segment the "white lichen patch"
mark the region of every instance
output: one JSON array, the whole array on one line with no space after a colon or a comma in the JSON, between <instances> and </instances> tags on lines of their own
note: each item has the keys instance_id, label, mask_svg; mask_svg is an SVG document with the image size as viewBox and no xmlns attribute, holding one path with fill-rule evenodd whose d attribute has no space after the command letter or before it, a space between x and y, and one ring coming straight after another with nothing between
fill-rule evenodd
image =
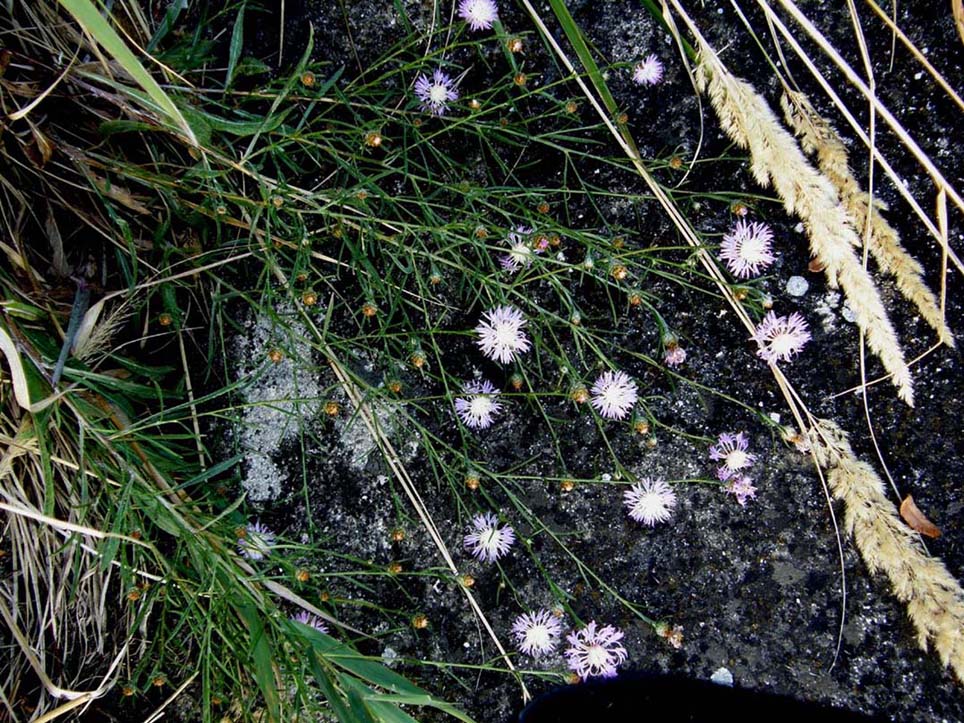
<instances>
[{"instance_id":1,"label":"white lichen patch","mask_svg":"<svg viewBox=\"0 0 964 723\"><path fill-rule=\"evenodd\" d=\"M335 426L340 442L349 453L349 463L354 470L360 472L364 470L371 454L377 450L376 440L360 415L346 413L337 420ZM371 398L368 403L369 409L373 414L374 422L378 433L390 439L396 434L395 405ZM398 453L403 453L403 449L396 449Z\"/></svg>"},{"instance_id":2,"label":"white lichen patch","mask_svg":"<svg viewBox=\"0 0 964 723\"><path fill-rule=\"evenodd\" d=\"M237 431L240 450L246 456L242 485L250 501L264 502L276 499L280 494L287 474L275 464L274 456L285 442L295 437L304 424L316 417L323 403L318 371L313 365L310 345L306 342L309 333L298 320L292 308L283 306L277 310L277 317L261 316L250 319L246 325L246 333L238 336L235 342L236 381L240 382L243 405ZM278 349L284 354L280 361L272 362L267 354L273 349Z\"/></svg>"}]
</instances>

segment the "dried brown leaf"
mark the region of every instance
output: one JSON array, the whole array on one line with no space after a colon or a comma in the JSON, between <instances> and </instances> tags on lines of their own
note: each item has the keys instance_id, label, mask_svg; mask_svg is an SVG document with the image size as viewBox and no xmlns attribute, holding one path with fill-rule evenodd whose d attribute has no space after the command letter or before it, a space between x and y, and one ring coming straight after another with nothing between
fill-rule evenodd
<instances>
[{"instance_id":1,"label":"dried brown leaf","mask_svg":"<svg viewBox=\"0 0 964 723\"><path fill-rule=\"evenodd\" d=\"M900 509L900 515L910 527L921 534L935 539L941 535L940 529L929 520L920 510L915 503L911 495L908 495L901 504Z\"/></svg>"}]
</instances>

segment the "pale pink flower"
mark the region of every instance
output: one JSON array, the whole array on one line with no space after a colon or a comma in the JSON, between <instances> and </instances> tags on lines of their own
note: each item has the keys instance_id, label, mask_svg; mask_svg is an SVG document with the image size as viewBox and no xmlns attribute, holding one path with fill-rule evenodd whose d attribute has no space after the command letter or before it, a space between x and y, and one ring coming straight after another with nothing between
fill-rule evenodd
<instances>
[{"instance_id":1,"label":"pale pink flower","mask_svg":"<svg viewBox=\"0 0 964 723\"><path fill-rule=\"evenodd\" d=\"M541 611L521 615L517 617L511 629L512 634L515 638L517 646L521 652L534 657L545 655L554 652L558 644L562 629L561 622L548 610L539 610Z\"/></svg>"},{"instance_id":2,"label":"pale pink flower","mask_svg":"<svg viewBox=\"0 0 964 723\"><path fill-rule=\"evenodd\" d=\"M724 486L724 491L735 496L739 505L745 506L748 499L755 499L757 490L749 476L745 475L735 475L728 480Z\"/></svg>"},{"instance_id":3,"label":"pale pink flower","mask_svg":"<svg viewBox=\"0 0 964 723\"><path fill-rule=\"evenodd\" d=\"M564 653L569 667L584 680L593 677L615 677L618 668L628 657L627 651L619 642L623 637L623 633L612 626L607 625L597 629L595 621L591 621L584 629L567 635L567 641L570 647Z\"/></svg>"},{"instance_id":4,"label":"pale pink flower","mask_svg":"<svg viewBox=\"0 0 964 723\"><path fill-rule=\"evenodd\" d=\"M496 514L490 512L476 515L469 523L469 533L465 535L463 542L465 549L482 562L492 562L505 555L515 541L515 532L509 525L501 526Z\"/></svg>"},{"instance_id":5,"label":"pale pink flower","mask_svg":"<svg viewBox=\"0 0 964 723\"><path fill-rule=\"evenodd\" d=\"M261 560L269 554L275 543L275 535L270 529L259 522L247 524L244 535L238 538L238 550L241 555L251 560Z\"/></svg>"},{"instance_id":6,"label":"pale pink flower","mask_svg":"<svg viewBox=\"0 0 964 723\"><path fill-rule=\"evenodd\" d=\"M664 356L664 363L670 367L677 367L683 364L687 357L686 350L678 345L674 345L666 348Z\"/></svg>"},{"instance_id":7,"label":"pale pink flower","mask_svg":"<svg viewBox=\"0 0 964 723\"><path fill-rule=\"evenodd\" d=\"M748 441L743 433L739 432L734 435L729 433L721 433L716 444L710 447L709 452L710 458L715 461L723 461L723 465L717 469L717 477L724 482L734 476L736 472L753 464L757 456L748 452Z\"/></svg>"},{"instance_id":8,"label":"pale pink flower","mask_svg":"<svg viewBox=\"0 0 964 723\"><path fill-rule=\"evenodd\" d=\"M416 79L414 90L421 103L422 110L436 116L442 116L447 112L449 103L459 99L459 94L454 82L450 76L440 69L436 69L431 79L423 73Z\"/></svg>"},{"instance_id":9,"label":"pale pink flower","mask_svg":"<svg viewBox=\"0 0 964 723\"><path fill-rule=\"evenodd\" d=\"M490 381L484 380L480 382L469 382L464 385L465 396L454 399L454 406L458 416L468 427L485 429L491 425L495 416L501 411L503 405L496 399L500 393Z\"/></svg>"},{"instance_id":10,"label":"pale pink flower","mask_svg":"<svg viewBox=\"0 0 964 723\"><path fill-rule=\"evenodd\" d=\"M632 78L635 83L639 85L654 85L658 83L663 79L664 67L662 63L655 54L651 54L635 65Z\"/></svg>"},{"instance_id":11,"label":"pale pink flower","mask_svg":"<svg viewBox=\"0 0 964 723\"><path fill-rule=\"evenodd\" d=\"M610 419L621 419L627 416L638 399L638 393L636 384L627 374L621 371L606 371L599 376L591 389L591 403L601 416Z\"/></svg>"},{"instance_id":12,"label":"pale pink flower","mask_svg":"<svg viewBox=\"0 0 964 723\"><path fill-rule=\"evenodd\" d=\"M496 3L492 0L461 0L458 11L459 15L469 26L473 31L488 30L492 28L494 22L498 20L498 9Z\"/></svg>"},{"instance_id":13,"label":"pale pink flower","mask_svg":"<svg viewBox=\"0 0 964 723\"><path fill-rule=\"evenodd\" d=\"M513 362L519 354L529 351L530 343L523 330L527 322L520 310L512 306L505 305L486 312L475 330L480 337L477 343L484 354L491 359L504 363Z\"/></svg>"},{"instance_id":14,"label":"pale pink flower","mask_svg":"<svg viewBox=\"0 0 964 723\"><path fill-rule=\"evenodd\" d=\"M778 317L773 311L769 311L757 327L753 338L760 345L756 355L768 362L788 361L803 348L811 338L805 319L799 313L794 312L788 317Z\"/></svg>"},{"instance_id":15,"label":"pale pink flower","mask_svg":"<svg viewBox=\"0 0 964 723\"><path fill-rule=\"evenodd\" d=\"M624 493L624 503L628 509L629 516L636 521L652 527L671 518L673 509L677 502L677 498L671 487L664 480L643 478Z\"/></svg>"},{"instance_id":16,"label":"pale pink flower","mask_svg":"<svg viewBox=\"0 0 964 723\"><path fill-rule=\"evenodd\" d=\"M745 279L758 274L773 263L775 259L772 250L773 233L765 223L750 222L740 219L729 233L724 235L720 250L720 256L730 270L736 277Z\"/></svg>"},{"instance_id":17,"label":"pale pink flower","mask_svg":"<svg viewBox=\"0 0 964 723\"><path fill-rule=\"evenodd\" d=\"M532 227L519 225L505 237L505 244L510 250L501 257L500 264L504 270L516 271L531 264L533 254L541 253L544 249L531 244Z\"/></svg>"},{"instance_id":18,"label":"pale pink flower","mask_svg":"<svg viewBox=\"0 0 964 723\"><path fill-rule=\"evenodd\" d=\"M313 628L319 632L328 634L329 630L326 624L318 617L306 611L302 611L290 619L297 622Z\"/></svg>"}]
</instances>

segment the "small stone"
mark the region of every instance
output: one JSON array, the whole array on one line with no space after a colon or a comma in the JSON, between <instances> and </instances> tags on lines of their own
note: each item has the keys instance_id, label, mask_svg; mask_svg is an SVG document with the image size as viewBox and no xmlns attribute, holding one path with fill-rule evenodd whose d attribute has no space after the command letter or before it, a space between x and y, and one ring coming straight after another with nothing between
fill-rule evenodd
<instances>
[{"instance_id":1,"label":"small stone","mask_svg":"<svg viewBox=\"0 0 964 723\"><path fill-rule=\"evenodd\" d=\"M734 685L734 678L731 672L725 667L721 667L714 671L710 678L711 682L720 685L731 687Z\"/></svg>"},{"instance_id":2,"label":"small stone","mask_svg":"<svg viewBox=\"0 0 964 723\"><path fill-rule=\"evenodd\" d=\"M851 323L855 323L857 319L856 314L850 306L849 302L845 302L841 309L841 314L843 318L847 321Z\"/></svg>"},{"instance_id":3,"label":"small stone","mask_svg":"<svg viewBox=\"0 0 964 723\"><path fill-rule=\"evenodd\" d=\"M391 667L397 662L399 655L394 649L390 647L386 647L383 652L381 657L384 665Z\"/></svg>"},{"instance_id":4,"label":"small stone","mask_svg":"<svg viewBox=\"0 0 964 723\"><path fill-rule=\"evenodd\" d=\"M797 297L801 297L807 293L809 287L809 283L804 277L795 275L790 277L787 281L785 287L787 293L792 296Z\"/></svg>"}]
</instances>

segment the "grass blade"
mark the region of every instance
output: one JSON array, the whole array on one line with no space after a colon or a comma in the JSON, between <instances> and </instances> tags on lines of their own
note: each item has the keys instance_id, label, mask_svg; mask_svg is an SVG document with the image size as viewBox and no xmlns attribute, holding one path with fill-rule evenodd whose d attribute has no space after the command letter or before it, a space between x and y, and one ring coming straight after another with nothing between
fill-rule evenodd
<instances>
[{"instance_id":1,"label":"grass blade","mask_svg":"<svg viewBox=\"0 0 964 723\"><path fill-rule=\"evenodd\" d=\"M192 146L198 146L197 141L191 127L168 94L164 91L130 49L125 42L111 26L90 0L59 0L61 6L71 13L86 33L93 37L125 70L146 92L161 113L169 118Z\"/></svg>"}]
</instances>

